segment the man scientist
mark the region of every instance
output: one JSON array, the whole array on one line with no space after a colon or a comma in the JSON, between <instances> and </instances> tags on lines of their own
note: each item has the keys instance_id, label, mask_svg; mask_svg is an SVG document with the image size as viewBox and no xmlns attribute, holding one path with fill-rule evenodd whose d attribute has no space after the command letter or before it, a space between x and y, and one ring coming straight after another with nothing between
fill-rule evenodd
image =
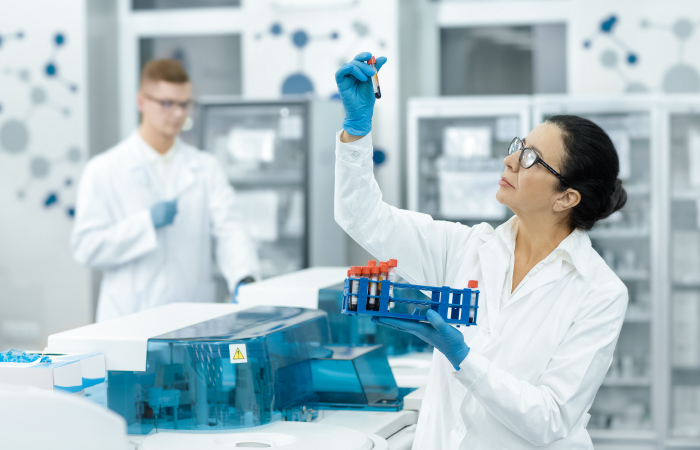
<instances>
[{"instance_id":1,"label":"man scientist","mask_svg":"<svg viewBox=\"0 0 700 450\"><path fill-rule=\"evenodd\" d=\"M103 321L173 302L211 302L215 300L215 285L212 278L212 244L214 244L216 260L231 292L243 281L259 279L259 262L255 247L239 222L234 191L214 157L181 141L178 136L187 118L192 102L189 77L179 61L163 59L148 62L143 69L137 101L142 118L140 127L121 143L90 160L83 173L78 190L75 225L71 237L71 246L75 258L80 264L103 271L96 321Z\"/></svg>"}]
</instances>

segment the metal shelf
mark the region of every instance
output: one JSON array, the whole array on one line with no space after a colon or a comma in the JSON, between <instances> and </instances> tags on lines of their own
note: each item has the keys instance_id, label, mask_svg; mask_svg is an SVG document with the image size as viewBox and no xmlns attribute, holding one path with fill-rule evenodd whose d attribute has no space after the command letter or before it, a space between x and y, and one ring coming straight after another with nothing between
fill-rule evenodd
<instances>
[{"instance_id":1,"label":"metal shelf","mask_svg":"<svg viewBox=\"0 0 700 450\"><path fill-rule=\"evenodd\" d=\"M603 381L602 386L611 387L651 387L651 379L647 377L639 377L637 378L605 378Z\"/></svg>"},{"instance_id":2,"label":"metal shelf","mask_svg":"<svg viewBox=\"0 0 700 450\"><path fill-rule=\"evenodd\" d=\"M624 441L647 442L652 442L656 440L656 433L651 430L622 430L600 429L587 429L592 439L601 440L615 440Z\"/></svg>"},{"instance_id":3,"label":"metal shelf","mask_svg":"<svg viewBox=\"0 0 700 450\"><path fill-rule=\"evenodd\" d=\"M589 231L589 237L592 239L646 239L650 237L650 229L647 227L640 227L638 228L610 228L606 229L604 228Z\"/></svg>"},{"instance_id":4,"label":"metal shelf","mask_svg":"<svg viewBox=\"0 0 700 450\"><path fill-rule=\"evenodd\" d=\"M626 270L619 270L615 272L618 277L623 281L649 281L651 276L649 271L641 270L628 271Z\"/></svg>"}]
</instances>

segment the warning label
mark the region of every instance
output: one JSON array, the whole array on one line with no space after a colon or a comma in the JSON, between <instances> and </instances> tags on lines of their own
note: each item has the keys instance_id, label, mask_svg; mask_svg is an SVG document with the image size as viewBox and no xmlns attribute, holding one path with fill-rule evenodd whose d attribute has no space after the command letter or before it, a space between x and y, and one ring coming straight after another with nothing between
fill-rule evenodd
<instances>
[{"instance_id":1,"label":"warning label","mask_svg":"<svg viewBox=\"0 0 700 450\"><path fill-rule=\"evenodd\" d=\"M245 344L230 344L229 346L231 363L235 364L238 363L247 363L247 350Z\"/></svg>"}]
</instances>

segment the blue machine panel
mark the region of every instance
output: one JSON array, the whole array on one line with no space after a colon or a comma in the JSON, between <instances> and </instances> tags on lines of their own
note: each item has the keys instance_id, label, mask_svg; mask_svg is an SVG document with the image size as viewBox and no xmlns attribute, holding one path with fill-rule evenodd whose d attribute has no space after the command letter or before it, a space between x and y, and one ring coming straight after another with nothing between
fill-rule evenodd
<instances>
[{"instance_id":1,"label":"blue machine panel","mask_svg":"<svg viewBox=\"0 0 700 450\"><path fill-rule=\"evenodd\" d=\"M106 387L107 406L124 417L130 434L146 434L156 429L205 430L222 430L256 426L283 419L306 421L319 409L338 408L400 410L403 405L403 396L411 390L398 389L382 346L354 348L330 345L331 337L327 314L323 311L280 307L256 307L181 329L149 340L146 372L108 372Z\"/></svg>"}]
</instances>

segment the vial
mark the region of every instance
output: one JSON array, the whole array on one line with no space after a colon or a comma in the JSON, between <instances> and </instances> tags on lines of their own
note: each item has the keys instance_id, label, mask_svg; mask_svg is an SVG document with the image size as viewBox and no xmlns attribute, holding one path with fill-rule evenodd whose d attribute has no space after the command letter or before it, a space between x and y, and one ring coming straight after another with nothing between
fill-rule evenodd
<instances>
[{"instance_id":1,"label":"vial","mask_svg":"<svg viewBox=\"0 0 700 450\"><path fill-rule=\"evenodd\" d=\"M476 306L477 293L473 291L478 288L478 280L470 280L468 283L468 288L472 290L470 298L469 319L469 323L474 323L476 309L472 307Z\"/></svg>"},{"instance_id":2,"label":"vial","mask_svg":"<svg viewBox=\"0 0 700 450\"><path fill-rule=\"evenodd\" d=\"M376 59L373 55L367 62L375 71L375 74L371 77L374 94L376 99L381 99L381 92L378 78L378 74L376 68Z\"/></svg>"}]
</instances>

